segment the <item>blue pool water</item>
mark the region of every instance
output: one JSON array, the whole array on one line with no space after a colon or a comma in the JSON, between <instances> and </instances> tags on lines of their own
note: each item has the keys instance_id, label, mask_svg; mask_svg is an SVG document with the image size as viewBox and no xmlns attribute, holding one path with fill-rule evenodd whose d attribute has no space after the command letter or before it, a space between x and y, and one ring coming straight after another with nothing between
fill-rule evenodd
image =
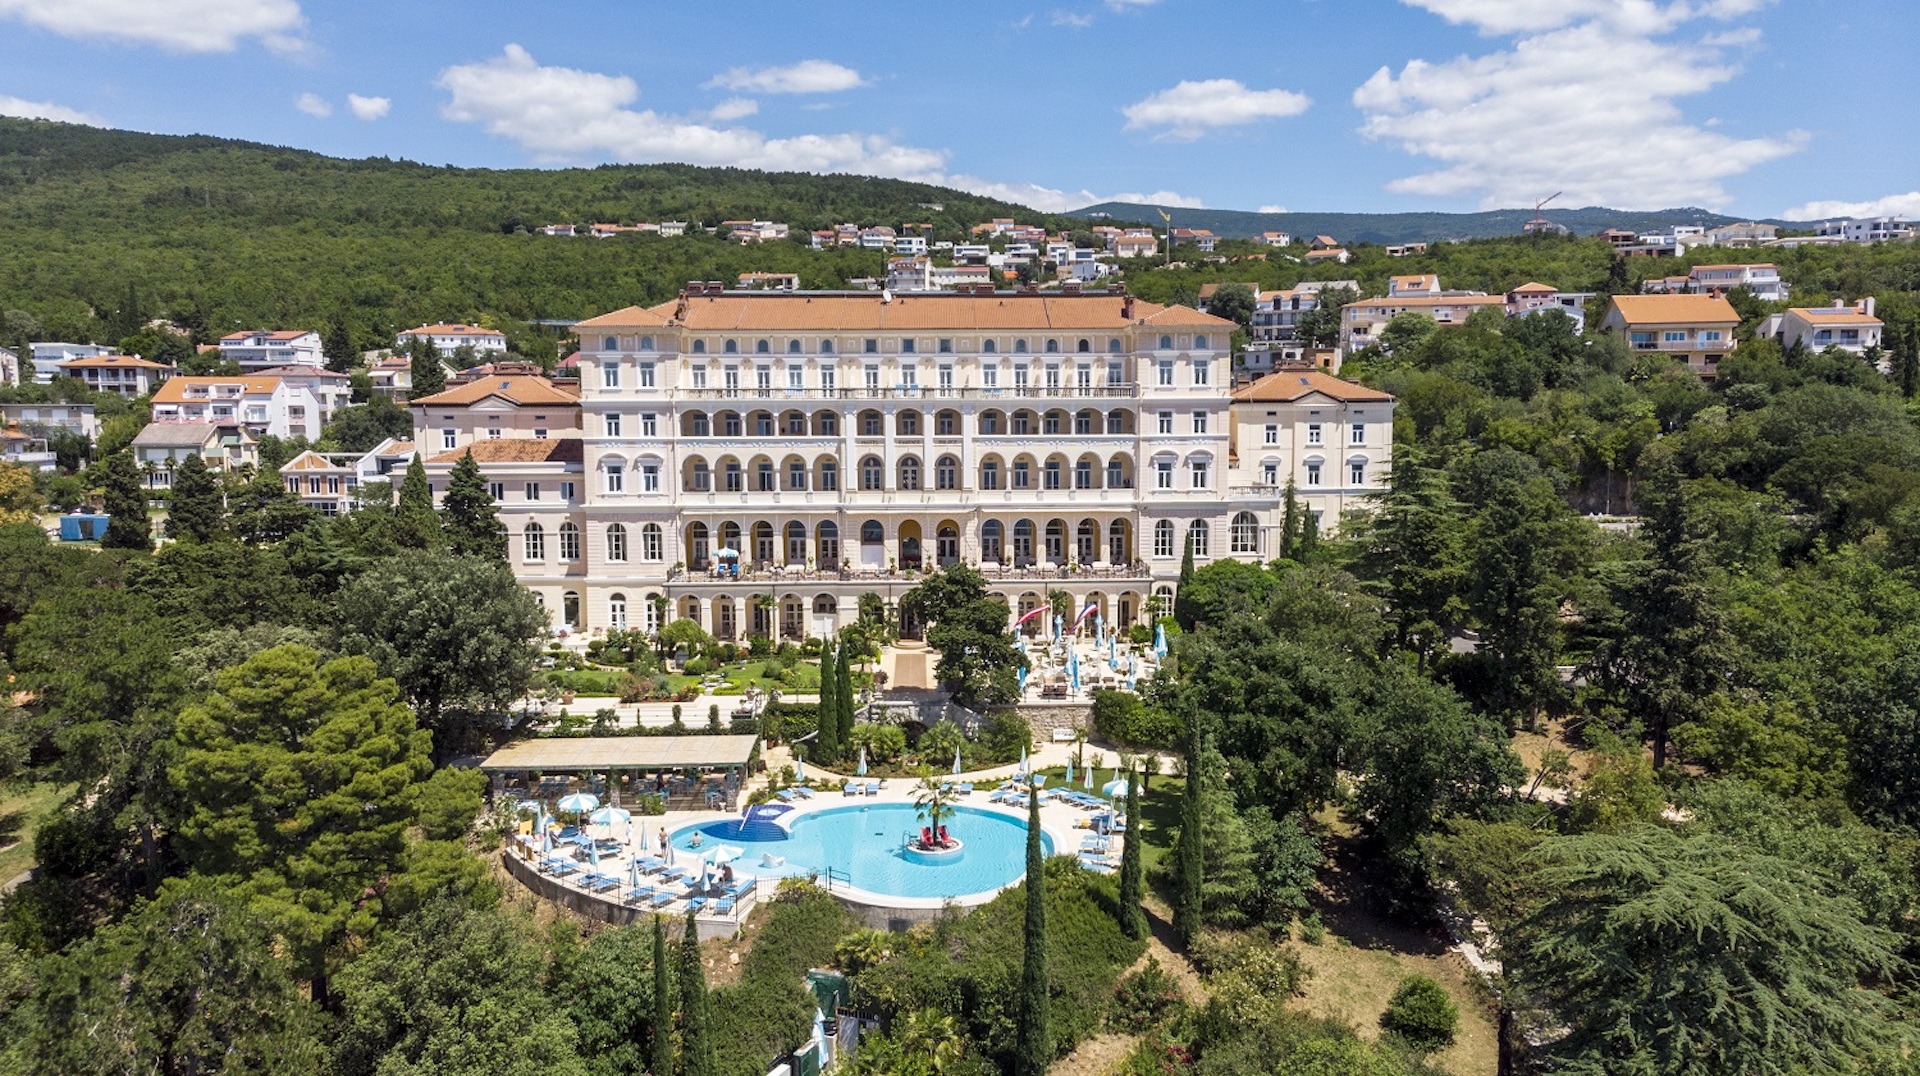
<instances>
[{"instance_id":1,"label":"blue pool water","mask_svg":"<svg viewBox=\"0 0 1920 1076\"><path fill-rule=\"evenodd\" d=\"M798 814L789 832L769 822L742 823L734 818L681 828L670 837L674 848L698 853L720 843L740 847L747 853L734 868L743 874L777 873L759 866L763 852L786 858L780 873L834 872L848 878L853 886L873 893L912 898L948 898L995 890L1017 881L1025 873L1025 820L965 806L955 806L945 822L949 834L965 845L954 861L929 864L912 862L903 854L904 837L918 833L924 823L911 803L884 803L830 808ZM1052 854L1051 840L1042 832L1043 854ZM701 842L697 850L691 842L697 833Z\"/></svg>"}]
</instances>

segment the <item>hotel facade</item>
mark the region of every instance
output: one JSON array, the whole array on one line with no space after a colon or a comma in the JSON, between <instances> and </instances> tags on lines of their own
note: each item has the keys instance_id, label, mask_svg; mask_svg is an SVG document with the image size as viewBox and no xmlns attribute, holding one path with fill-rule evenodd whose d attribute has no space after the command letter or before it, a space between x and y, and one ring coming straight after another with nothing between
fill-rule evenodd
<instances>
[{"instance_id":1,"label":"hotel facade","mask_svg":"<svg viewBox=\"0 0 1920 1076\"><path fill-rule=\"evenodd\" d=\"M958 562L978 566L1017 617L1061 589L1122 627L1148 616L1153 598L1170 598L1187 547L1196 560L1274 558L1287 480L1326 529L1384 486L1391 463L1393 398L1317 372L1286 370L1235 390L1230 372L1232 323L1185 307L1153 305L1120 292L915 294L733 292L696 284L671 303L619 310L579 323L580 381L576 400L538 378L488 378L414 403L415 437L439 492L454 461L471 451L492 484L516 574L546 604L556 628L592 632L692 619L719 638L820 635L854 622L867 595L892 605L930 571Z\"/></svg>"}]
</instances>

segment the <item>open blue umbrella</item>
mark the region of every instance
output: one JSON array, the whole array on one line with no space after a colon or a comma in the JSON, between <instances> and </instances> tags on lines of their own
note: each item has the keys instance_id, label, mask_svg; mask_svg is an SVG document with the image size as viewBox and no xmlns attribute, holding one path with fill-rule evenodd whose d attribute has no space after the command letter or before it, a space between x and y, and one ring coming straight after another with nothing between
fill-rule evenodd
<instances>
[{"instance_id":1,"label":"open blue umbrella","mask_svg":"<svg viewBox=\"0 0 1920 1076\"><path fill-rule=\"evenodd\" d=\"M589 793L581 793L571 794L560 799L557 805L557 810L568 813L583 814L593 811L601 805L597 797Z\"/></svg>"},{"instance_id":2,"label":"open blue umbrella","mask_svg":"<svg viewBox=\"0 0 1920 1076\"><path fill-rule=\"evenodd\" d=\"M1116 779L1106 782L1102 787L1102 794L1109 799L1121 798L1127 795L1131 782L1130 778L1116 777Z\"/></svg>"}]
</instances>

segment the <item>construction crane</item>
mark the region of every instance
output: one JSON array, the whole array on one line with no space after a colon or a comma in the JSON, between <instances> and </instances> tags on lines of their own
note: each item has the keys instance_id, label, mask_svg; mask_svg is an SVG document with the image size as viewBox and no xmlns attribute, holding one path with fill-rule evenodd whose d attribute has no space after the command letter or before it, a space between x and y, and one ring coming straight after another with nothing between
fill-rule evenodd
<instances>
[{"instance_id":1,"label":"construction crane","mask_svg":"<svg viewBox=\"0 0 1920 1076\"><path fill-rule=\"evenodd\" d=\"M1561 196L1563 191L1556 191L1555 193L1535 203L1533 218L1524 225L1523 232L1530 234L1541 231L1564 230L1554 225L1543 217L1541 213L1542 208Z\"/></svg>"}]
</instances>

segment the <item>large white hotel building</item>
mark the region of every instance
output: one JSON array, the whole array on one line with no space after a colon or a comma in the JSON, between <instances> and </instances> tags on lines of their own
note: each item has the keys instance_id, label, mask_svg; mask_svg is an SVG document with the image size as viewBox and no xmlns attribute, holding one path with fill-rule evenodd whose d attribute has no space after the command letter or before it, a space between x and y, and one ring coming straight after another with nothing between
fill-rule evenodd
<instances>
[{"instance_id":1,"label":"large white hotel building","mask_svg":"<svg viewBox=\"0 0 1920 1076\"><path fill-rule=\"evenodd\" d=\"M1291 477L1301 503L1328 527L1384 485L1391 462L1393 397L1312 370L1282 371L1235 390L1230 365L1232 323L1182 306L1151 305L1120 292L915 294L730 292L693 284L675 302L616 311L581 322L578 397L534 376L484 378L414 402L415 442L440 492L453 461L471 450L492 484L516 573L545 603L557 626L577 631L657 627L663 618L689 617L720 638L817 635L856 620L863 595L895 602L929 570L960 561L979 567L1017 615L1062 589L1123 627L1143 618L1154 595L1170 596L1188 543L1198 564L1225 557L1262 561L1276 555L1284 486Z\"/></svg>"}]
</instances>

